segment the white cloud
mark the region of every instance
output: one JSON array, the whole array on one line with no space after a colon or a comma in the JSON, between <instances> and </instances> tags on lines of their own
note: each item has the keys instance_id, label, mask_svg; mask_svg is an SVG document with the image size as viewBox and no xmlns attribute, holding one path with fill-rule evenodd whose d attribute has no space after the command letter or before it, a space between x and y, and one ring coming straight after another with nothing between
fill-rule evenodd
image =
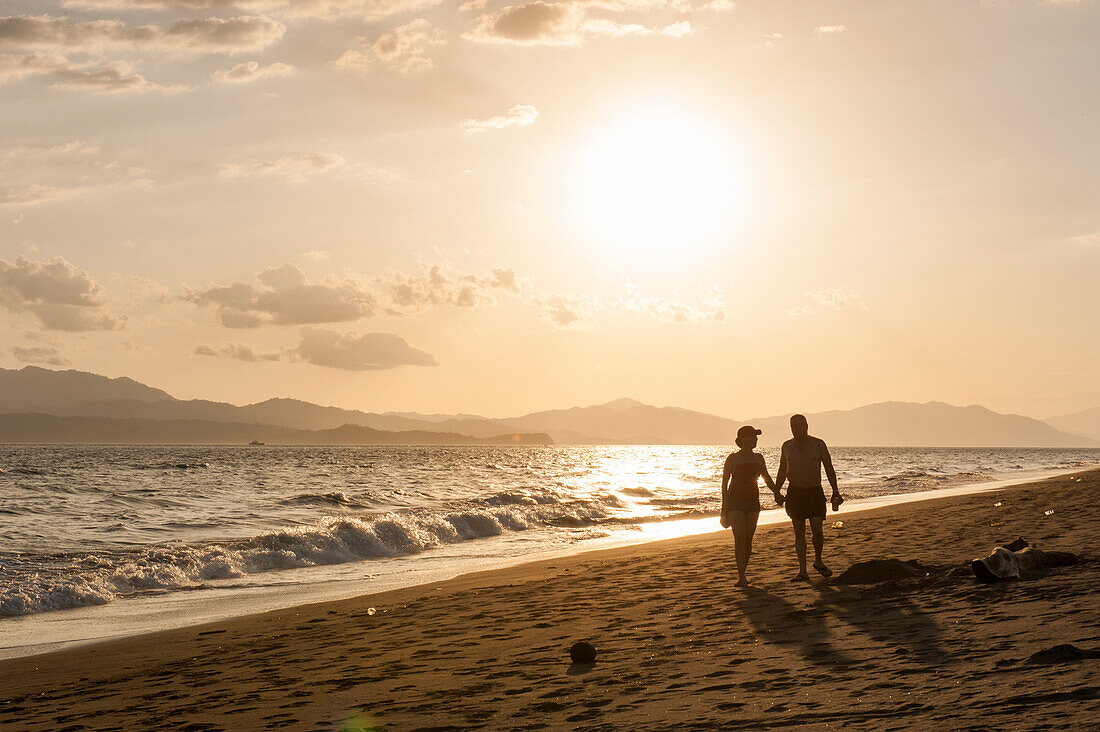
<instances>
[{"instance_id":1,"label":"white cloud","mask_svg":"<svg viewBox=\"0 0 1100 732\"><path fill-rule=\"evenodd\" d=\"M21 256L13 263L0 259L0 307L14 313L31 313L45 329L77 332L95 330L114 330L122 327L125 319L112 316L107 311L101 288L87 272L78 269L60 257L47 261L35 261Z\"/></svg>"},{"instance_id":2,"label":"white cloud","mask_svg":"<svg viewBox=\"0 0 1100 732\"><path fill-rule=\"evenodd\" d=\"M214 17L196 20L179 20L164 27L155 25L132 26L116 20L101 20L74 22L64 17L40 15L0 17L0 48L86 51L113 46L178 50L196 53L236 53L263 49L282 38L287 26L268 18L252 16L225 18Z\"/></svg>"},{"instance_id":3,"label":"white cloud","mask_svg":"<svg viewBox=\"0 0 1100 732\"><path fill-rule=\"evenodd\" d=\"M394 333L366 333L361 335L354 332L342 334L332 331L314 328L304 328L301 343L291 352L299 359L315 365L346 370L377 370L390 369L405 365L436 366L440 363L430 353L414 347Z\"/></svg>"},{"instance_id":4,"label":"white cloud","mask_svg":"<svg viewBox=\"0 0 1100 732\"><path fill-rule=\"evenodd\" d=\"M838 34L847 31L846 26L842 25L827 25L825 26L819 26L815 28L815 32L822 34Z\"/></svg>"},{"instance_id":5,"label":"white cloud","mask_svg":"<svg viewBox=\"0 0 1100 732\"><path fill-rule=\"evenodd\" d=\"M417 19L384 33L371 43L367 43L361 38L362 45L358 48L346 51L335 63L337 67L360 71L370 69L379 63L390 70L402 73L411 73L429 70L434 67L434 61L428 54L430 47L445 44L445 35L425 19Z\"/></svg>"},{"instance_id":6,"label":"white cloud","mask_svg":"<svg viewBox=\"0 0 1100 732\"><path fill-rule=\"evenodd\" d=\"M509 109L505 115L499 115L485 119L465 119L460 124L471 133L479 133L489 129L501 129L511 127L523 127L534 123L540 115L536 108L530 105L515 105Z\"/></svg>"},{"instance_id":7,"label":"white cloud","mask_svg":"<svg viewBox=\"0 0 1100 732\"><path fill-rule=\"evenodd\" d=\"M235 84L252 82L268 78L284 77L294 74L297 69L293 66L283 63L276 62L263 67L257 61L249 61L238 64L230 69L216 72L212 75L212 79L217 82Z\"/></svg>"},{"instance_id":8,"label":"white cloud","mask_svg":"<svg viewBox=\"0 0 1100 732\"><path fill-rule=\"evenodd\" d=\"M851 289L833 288L804 293L805 303L787 308L785 314L789 317L798 317L810 315L824 310L845 311L867 310L867 305L865 296Z\"/></svg>"},{"instance_id":9,"label":"white cloud","mask_svg":"<svg viewBox=\"0 0 1100 732\"><path fill-rule=\"evenodd\" d=\"M224 178L243 178L259 176L269 176L280 177L286 180L300 182L312 176L330 171L346 164L341 157L326 153L308 153L269 160L244 163L227 163L219 166L219 175Z\"/></svg>"},{"instance_id":10,"label":"white cloud","mask_svg":"<svg viewBox=\"0 0 1100 732\"><path fill-rule=\"evenodd\" d=\"M30 205L55 200L66 197L75 193L75 189L35 184L25 186L0 189L0 206L7 205Z\"/></svg>"},{"instance_id":11,"label":"white cloud","mask_svg":"<svg viewBox=\"0 0 1100 732\"><path fill-rule=\"evenodd\" d=\"M594 323L596 315L606 309L604 302L599 298L575 293L571 294L550 294L537 297L536 302L540 310L540 318L553 327L559 329L589 329Z\"/></svg>"},{"instance_id":12,"label":"white cloud","mask_svg":"<svg viewBox=\"0 0 1100 732\"><path fill-rule=\"evenodd\" d=\"M699 305L694 305L664 297L644 296L631 284L626 284L627 295L620 300L620 307L628 311L646 315L659 322L668 323L689 323L709 321L724 321L726 317L725 305L721 289L716 286L705 292Z\"/></svg>"}]
</instances>

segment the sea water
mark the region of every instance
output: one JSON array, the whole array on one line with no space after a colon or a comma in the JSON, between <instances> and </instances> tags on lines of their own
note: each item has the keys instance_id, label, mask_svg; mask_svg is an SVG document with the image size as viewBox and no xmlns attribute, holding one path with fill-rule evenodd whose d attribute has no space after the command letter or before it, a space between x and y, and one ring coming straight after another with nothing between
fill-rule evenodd
<instances>
[{"instance_id":1,"label":"sea water","mask_svg":"<svg viewBox=\"0 0 1100 732\"><path fill-rule=\"evenodd\" d=\"M721 465L727 451L715 446L433 447L28 446L0 446L0 657L22 655L82 642L421 583L531 559L717 529ZM1100 464L1100 449L835 448L833 454L843 494L850 501L1045 475ZM777 465L776 450L763 450L773 476ZM761 489L763 508L776 508L769 491Z\"/></svg>"}]
</instances>

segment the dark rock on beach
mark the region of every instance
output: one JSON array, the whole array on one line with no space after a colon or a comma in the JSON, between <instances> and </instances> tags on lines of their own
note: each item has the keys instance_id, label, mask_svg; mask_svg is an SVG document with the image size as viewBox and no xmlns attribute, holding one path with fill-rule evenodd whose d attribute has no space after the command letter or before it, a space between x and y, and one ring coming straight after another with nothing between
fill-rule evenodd
<instances>
[{"instance_id":1,"label":"dark rock on beach","mask_svg":"<svg viewBox=\"0 0 1100 732\"><path fill-rule=\"evenodd\" d=\"M1070 644L1061 644L1039 651L1031 655L1025 662L1030 665L1051 665L1065 663L1073 663L1092 658L1100 658L1100 650L1092 650L1082 649Z\"/></svg>"}]
</instances>

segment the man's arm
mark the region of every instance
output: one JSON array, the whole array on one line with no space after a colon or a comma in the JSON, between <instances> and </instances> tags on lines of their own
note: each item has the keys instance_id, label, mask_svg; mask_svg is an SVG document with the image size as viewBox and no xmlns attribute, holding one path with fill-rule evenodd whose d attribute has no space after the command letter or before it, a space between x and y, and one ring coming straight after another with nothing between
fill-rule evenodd
<instances>
[{"instance_id":1,"label":"man's arm","mask_svg":"<svg viewBox=\"0 0 1100 732\"><path fill-rule=\"evenodd\" d=\"M834 467L832 463L830 454L826 444L822 440L821 444L822 450L822 461L825 472L834 494L839 494L838 483Z\"/></svg>"},{"instance_id":2,"label":"man's arm","mask_svg":"<svg viewBox=\"0 0 1100 732\"><path fill-rule=\"evenodd\" d=\"M774 492L778 493L782 487L786 479L787 469L787 458L784 444L781 448L780 462L775 482Z\"/></svg>"}]
</instances>

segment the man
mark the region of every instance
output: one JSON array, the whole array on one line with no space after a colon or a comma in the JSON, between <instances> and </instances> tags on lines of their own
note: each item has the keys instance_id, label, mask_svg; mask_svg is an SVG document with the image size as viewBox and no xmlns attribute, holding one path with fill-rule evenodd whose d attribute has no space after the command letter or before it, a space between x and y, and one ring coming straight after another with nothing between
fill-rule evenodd
<instances>
[{"instance_id":1,"label":"man","mask_svg":"<svg viewBox=\"0 0 1100 732\"><path fill-rule=\"evenodd\" d=\"M808 423L804 415L796 414L789 419L793 437L782 445L779 467L775 482L777 492L789 478L790 483L785 499L786 512L792 521L795 535L795 546L800 570L795 580L809 580L806 564L806 520L810 522L815 553L814 568L825 577L830 577L834 573L823 563L822 554L824 542L822 526L826 513L826 502L821 483L821 469L823 465L832 490L833 510L837 510L844 499L840 496L835 472L828 449L824 441L808 434Z\"/></svg>"}]
</instances>

